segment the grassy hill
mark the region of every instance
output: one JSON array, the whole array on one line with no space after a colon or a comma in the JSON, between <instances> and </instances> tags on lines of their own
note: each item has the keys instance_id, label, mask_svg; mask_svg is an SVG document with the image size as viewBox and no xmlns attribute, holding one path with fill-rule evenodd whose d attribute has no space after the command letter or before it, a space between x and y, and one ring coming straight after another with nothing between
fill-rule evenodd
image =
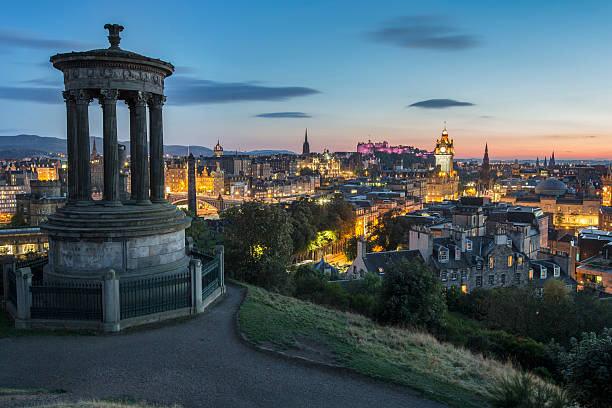
<instances>
[{"instance_id":1,"label":"grassy hill","mask_svg":"<svg viewBox=\"0 0 612 408\"><path fill-rule=\"evenodd\" d=\"M254 286L246 286L248 293L238 315L239 330L254 344L286 354L310 359L326 364L347 368L378 379L410 387L420 391L429 398L458 407L478 407L489 406L488 390L500 386L505 380L520 375L510 363L502 363L438 341L427 333L382 326L363 316L329 309L293 298L275 294Z\"/></svg>"}]
</instances>

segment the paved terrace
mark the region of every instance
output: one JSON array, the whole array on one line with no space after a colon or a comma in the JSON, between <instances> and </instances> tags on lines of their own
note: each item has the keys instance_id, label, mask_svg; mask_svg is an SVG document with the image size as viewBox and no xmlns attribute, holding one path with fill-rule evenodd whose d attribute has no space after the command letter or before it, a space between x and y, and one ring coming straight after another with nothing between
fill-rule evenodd
<instances>
[{"instance_id":1,"label":"paved terrace","mask_svg":"<svg viewBox=\"0 0 612 408\"><path fill-rule=\"evenodd\" d=\"M67 389L66 399L113 398L128 396L160 404L180 404L186 407L399 407L440 408L444 406L419 397L406 388L380 383L358 375L351 375L330 369L314 367L256 351L239 340L234 328L234 315L242 298L241 290L228 286L228 296L205 313L188 321L116 335L63 337L45 336L0 339L0 387L24 388Z\"/></svg>"}]
</instances>

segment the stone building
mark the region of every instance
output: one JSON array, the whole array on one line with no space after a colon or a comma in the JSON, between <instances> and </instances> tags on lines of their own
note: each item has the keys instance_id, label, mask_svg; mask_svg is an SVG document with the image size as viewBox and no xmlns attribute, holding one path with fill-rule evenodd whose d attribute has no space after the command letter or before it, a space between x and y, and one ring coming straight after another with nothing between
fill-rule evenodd
<instances>
[{"instance_id":1,"label":"stone building","mask_svg":"<svg viewBox=\"0 0 612 408\"><path fill-rule=\"evenodd\" d=\"M454 169L454 147L453 140L449 139L449 135L445 125L441 137L436 143L434 154L435 158L435 167L427 179L427 192L425 198L425 202L440 202L446 200L450 200L457 199L458 195L458 185L459 181L457 173Z\"/></svg>"},{"instance_id":2,"label":"stone building","mask_svg":"<svg viewBox=\"0 0 612 408\"><path fill-rule=\"evenodd\" d=\"M595 255L584 260L576 269L576 279L581 286L589 286L603 291L609 294L612 294L612 242L607 242L602 247L600 251Z\"/></svg>"},{"instance_id":3,"label":"stone building","mask_svg":"<svg viewBox=\"0 0 612 408\"><path fill-rule=\"evenodd\" d=\"M351 279L359 279L370 273L380 275L384 275L386 268L395 263L403 259L410 261L415 260L423 261L423 257L418 250L409 250L374 252L367 253L366 248L366 242L360 239L357 243L357 256L346 272L347 276Z\"/></svg>"},{"instance_id":4,"label":"stone building","mask_svg":"<svg viewBox=\"0 0 612 408\"><path fill-rule=\"evenodd\" d=\"M48 181L32 180L30 183L30 193L17 195L17 211L21 211L27 224L33 226L37 226L41 223L47 220L48 217L56 212L58 208L66 204L66 197L61 194L61 185L60 181Z\"/></svg>"},{"instance_id":5,"label":"stone building","mask_svg":"<svg viewBox=\"0 0 612 408\"><path fill-rule=\"evenodd\" d=\"M216 145L215 145L213 149L213 153L214 157L218 158L222 156L223 156L223 149L221 145L220 144L219 139Z\"/></svg>"},{"instance_id":6,"label":"stone building","mask_svg":"<svg viewBox=\"0 0 612 408\"><path fill-rule=\"evenodd\" d=\"M520 194L508 195L501 197L500 201L515 205L535 207L540 207L545 213L550 214L552 223L556 228L565 229L573 229L591 226L597 226L599 222L599 210L601 205L600 200L597 196L580 196L567 194L567 186L562 182L555 178L551 177L535 185L535 194Z\"/></svg>"},{"instance_id":7,"label":"stone building","mask_svg":"<svg viewBox=\"0 0 612 408\"><path fill-rule=\"evenodd\" d=\"M448 288L455 286L467 293L477 288L487 288L504 287L525 284L530 277L530 269L528 257L514 249L504 230L500 228L494 236L468 237L462 231L457 231L451 237L433 239L433 249L430 261L444 286Z\"/></svg>"}]
</instances>

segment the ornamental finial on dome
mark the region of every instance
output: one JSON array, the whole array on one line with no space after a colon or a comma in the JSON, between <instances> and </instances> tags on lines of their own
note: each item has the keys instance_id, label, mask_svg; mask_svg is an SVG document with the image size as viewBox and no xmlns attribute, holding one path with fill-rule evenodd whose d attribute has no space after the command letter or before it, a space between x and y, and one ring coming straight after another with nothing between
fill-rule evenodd
<instances>
[{"instance_id":1,"label":"ornamental finial on dome","mask_svg":"<svg viewBox=\"0 0 612 408\"><path fill-rule=\"evenodd\" d=\"M104 29L110 30L109 31L108 39L111 45L109 48L112 49L119 49L119 45L121 38L119 35L120 32L123 31L124 27L118 24L105 24Z\"/></svg>"}]
</instances>

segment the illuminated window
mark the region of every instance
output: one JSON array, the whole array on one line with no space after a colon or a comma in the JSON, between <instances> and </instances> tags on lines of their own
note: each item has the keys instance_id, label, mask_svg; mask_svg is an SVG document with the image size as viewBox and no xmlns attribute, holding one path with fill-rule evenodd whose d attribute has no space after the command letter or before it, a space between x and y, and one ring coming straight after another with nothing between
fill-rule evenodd
<instances>
[{"instance_id":1,"label":"illuminated window","mask_svg":"<svg viewBox=\"0 0 612 408\"><path fill-rule=\"evenodd\" d=\"M540 270L540 279L546 279L547 277L547 268L541 267Z\"/></svg>"},{"instance_id":2,"label":"illuminated window","mask_svg":"<svg viewBox=\"0 0 612 408\"><path fill-rule=\"evenodd\" d=\"M467 251L471 251L472 249L472 241L470 240L466 240L466 249Z\"/></svg>"},{"instance_id":3,"label":"illuminated window","mask_svg":"<svg viewBox=\"0 0 612 408\"><path fill-rule=\"evenodd\" d=\"M449 257L449 250L446 248L441 248L439 252L439 261L444 262L448 261Z\"/></svg>"},{"instance_id":4,"label":"illuminated window","mask_svg":"<svg viewBox=\"0 0 612 408\"><path fill-rule=\"evenodd\" d=\"M523 264L523 260L522 256L520 256L517 258L518 264L519 266Z\"/></svg>"},{"instance_id":5,"label":"illuminated window","mask_svg":"<svg viewBox=\"0 0 612 408\"><path fill-rule=\"evenodd\" d=\"M510 254L507 258L507 263L508 267L512 267L513 263L513 256L511 255Z\"/></svg>"},{"instance_id":6,"label":"illuminated window","mask_svg":"<svg viewBox=\"0 0 612 408\"><path fill-rule=\"evenodd\" d=\"M533 269L529 269L529 276L528 274L529 280L531 280L533 279Z\"/></svg>"},{"instance_id":7,"label":"illuminated window","mask_svg":"<svg viewBox=\"0 0 612 408\"><path fill-rule=\"evenodd\" d=\"M489 257L489 268L492 269L494 268L494 259L493 257Z\"/></svg>"},{"instance_id":8,"label":"illuminated window","mask_svg":"<svg viewBox=\"0 0 612 408\"><path fill-rule=\"evenodd\" d=\"M461 285L461 290L463 293L467 293L467 285Z\"/></svg>"}]
</instances>

